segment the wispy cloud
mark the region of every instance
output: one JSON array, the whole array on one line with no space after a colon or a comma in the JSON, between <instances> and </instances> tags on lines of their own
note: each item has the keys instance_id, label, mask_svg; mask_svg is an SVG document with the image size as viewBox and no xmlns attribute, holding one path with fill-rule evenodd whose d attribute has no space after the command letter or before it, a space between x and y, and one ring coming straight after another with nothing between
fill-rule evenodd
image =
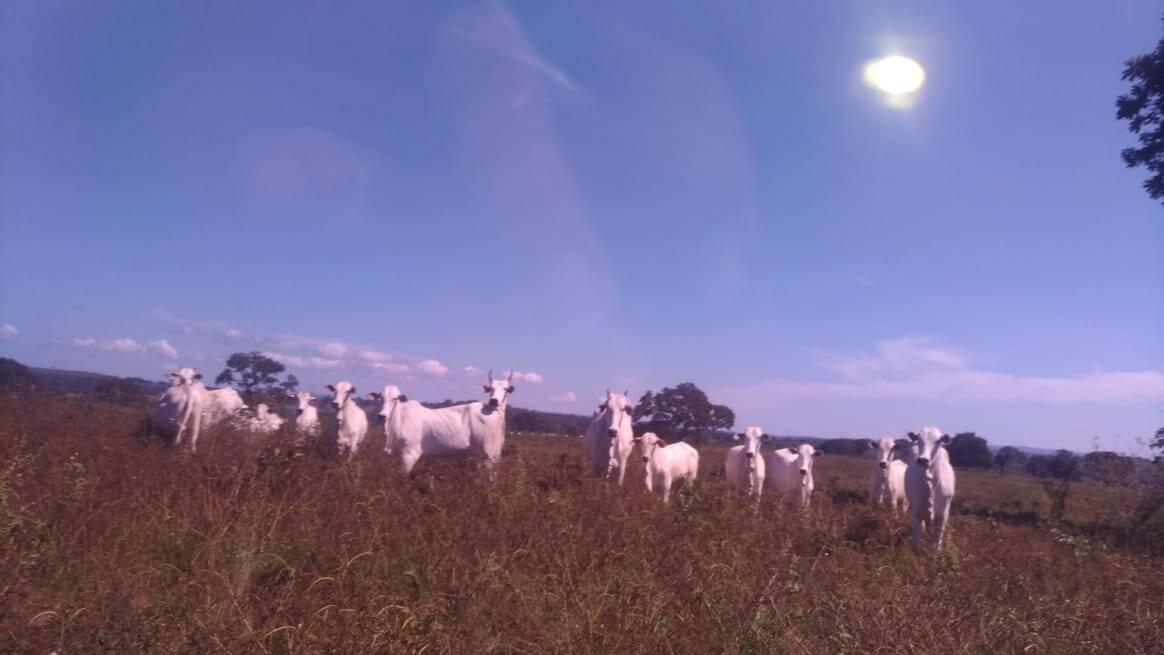
<instances>
[{"instance_id":1,"label":"wispy cloud","mask_svg":"<svg viewBox=\"0 0 1164 655\"><path fill-rule=\"evenodd\" d=\"M1024 375L976 368L965 355L953 349L935 347L931 338L908 336L878 343L873 353L858 356L825 354L819 363L821 369L836 376L835 380L817 381L777 379L755 385L725 389L723 394L735 402L753 405L775 397L826 398L875 398L963 403L1017 403L1107 405L1131 405L1157 403L1164 397L1164 372L1151 370L1133 371L1097 371L1067 376Z\"/></svg>"},{"instance_id":2,"label":"wispy cloud","mask_svg":"<svg viewBox=\"0 0 1164 655\"><path fill-rule=\"evenodd\" d=\"M515 371L512 378L516 381L523 381L532 384L541 384L544 380L543 376L535 372L525 372Z\"/></svg>"},{"instance_id":3,"label":"wispy cloud","mask_svg":"<svg viewBox=\"0 0 1164 655\"><path fill-rule=\"evenodd\" d=\"M443 26L446 31L525 66L561 88L575 92L578 87L568 75L537 52L523 34L520 24L506 6L500 2L490 2L481 8L463 11L455 20Z\"/></svg>"},{"instance_id":4,"label":"wispy cloud","mask_svg":"<svg viewBox=\"0 0 1164 655\"><path fill-rule=\"evenodd\" d=\"M5 338L9 338L17 336L20 332L16 326L8 323L0 324L0 337Z\"/></svg>"},{"instance_id":5,"label":"wispy cloud","mask_svg":"<svg viewBox=\"0 0 1164 655\"><path fill-rule=\"evenodd\" d=\"M469 365L464 367L460 369L463 375L467 377L475 377L479 376L484 372L478 368L474 366Z\"/></svg>"},{"instance_id":6,"label":"wispy cloud","mask_svg":"<svg viewBox=\"0 0 1164 655\"><path fill-rule=\"evenodd\" d=\"M336 341L328 341L318 345L317 348L318 352L323 355L332 358L341 358L349 351L348 347L343 343Z\"/></svg>"},{"instance_id":7,"label":"wispy cloud","mask_svg":"<svg viewBox=\"0 0 1164 655\"><path fill-rule=\"evenodd\" d=\"M160 339L158 340L150 341L148 345L150 350L165 357L173 359L178 357L180 352L165 339Z\"/></svg>"},{"instance_id":8,"label":"wispy cloud","mask_svg":"<svg viewBox=\"0 0 1164 655\"><path fill-rule=\"evenodd\" d=\"M574 391L566 391L566 392L559 394L549 396L548 398L551 402L570 403L574 403L577 401L577 397Z\"/></svg>"},{"instance_id":9,"label":"wispy cloud","mask_svg":"<svg viewBox=\"0 0 1164 655\"><path fill-rule=\"evenodd\" d=\"M392 359L391 355L387 353L371 350L362 350L357 355L360 360L370 363L381 363L386 362Z\"/></svg>"},{"instance_id":10,"label":"wispy cloud","mask_svg":"<svg viewBox=\"0 0 1164 655\"><path fill-rule=\"evenodd\" d=\"M447 374L449 370L447 366L436 360L430 359L420 361L416 366L417 369L429 375L441 377Z\"/></svg>"},{"instance_id":11,"label":"wispy cloud","mask_svg":"<svg viewBox=\"0 0 1164 655\"><path fill-rule=\"evenodd\" d=\"M102 342L97 346L102 350L125 353L134 353L143 351L147 348L131 338L120 338Z\"/></svg>"},{"instance_id":12,"label":"wispy cloud","mask_svg":"<svg viewBox=\"0 0 1164 655\"><path fill-rule=\"evenodd\" d=\"M211 322L195 320L179 316L165 310L155 310L153 313L155 317L172 326L184 335L204 335L215 336L228 341L245 339L244 333L236 328L224 322Z\"/></svg>"}]
</instances>

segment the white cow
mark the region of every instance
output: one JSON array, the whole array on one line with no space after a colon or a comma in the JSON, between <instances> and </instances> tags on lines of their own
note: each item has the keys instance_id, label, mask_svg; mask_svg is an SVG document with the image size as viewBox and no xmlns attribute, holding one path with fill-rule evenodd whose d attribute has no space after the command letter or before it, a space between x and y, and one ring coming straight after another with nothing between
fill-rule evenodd
<instances>
[{"instance_id":1,"label":"white cow","mask_svg":"<svg viewBox=\"0 0 1164 655\"><path fill-rule=\"evenodd\" d=\"M950 508L955 492L955 473L944 445L952 440L935 427L927 425L919 434L909 433L909 437L914 443L908 459L905 479L906 493L912 518L912 546L916 550L921 548L923 522L932 530L936 549L940 550L948 521Z\"/></svg>"},{"instance_id":2,"label":"white cow","mask_svg":"<svg viewBox=\"0 0 1164 655\"><path fill-rule=\"evenodd\" d=\"M669 445L652 432L647 432L634 440L639 443L642 450L642 460L646 466L645 485L648 493L653 492L656 485L661 486L663 493L663 502L668 504L673 481L694 480L698 474L699 455L695 448L684 442L679 442Z\"/></svg>"},{"instance_id":3,"label":"white cow","mask_svg":"<svg viewBox=\"0 0 1164 655\"><path fill-rule=\"evenodd\" d=\"M385 423L386 444L385 451L390 455L399 449L403 472L410 473L420 457L457 453L466 451L484 456L491 476L495 475L505 438L505 416L508 398L516 389L512 384L513 372L504 380L493 380L490 370L487 383L483 387L488 399L484 402L476 402L435 409L431 409L402 395L395 385L387 385L380 394L370 394L374 398L383 401L380 414Z\"/></svg>"},{"instance_id":4,"label":"white cow","mask_svg":"<svg viewBox=\"0 0 1164 655\"><path fill-rule=\"evenodd\" d=\"M769 479L774 491L779 495L796 499L801 507L807 508L810 504L812 492L814 488L813 465L816 457L823 454L808 443L800 445L777 449L772 455L769 462L771 473Z\"/></svg>"},{"instance_id":5,"label":"white cow","mask_svg":"<svg viewBox=\"0 0 1164 655\"><path fill-rule=\"evenodd\" d=\"M893 437L887 436L877 441L869 440L870 447L876 450L877 462L870 475L870 502L874 505L888 504L892 509L894 514L898 513L900 508L907 510L909 505L905 490L906 462L892 457L897 443Z\"/></svg>"},{"instance_id":6,"label":"white cow","mask_svg":"<svg viewBox=\"0 0 1164 655\"><path fill-rule=\"evenodd\" d=\"M211 427L225 421L231 421L238 418L242 412L247 406L237 391L229 387L206 390L206 405L204 411L204 421L207 427Z\"/></svg>"},{"instance_id":7,"label":"white cow","mask_svg":"<svg viewBox=\"0 0 1164 655\"><path fill-rule=\"evenodd\" d=\"M725 472L728 483L738 493L755 497L757 507L762 495L765 477L765 462L760 452L761 442L770 439L770 435L766 434L757 426L749 426L742 432L736 433L733 438L737 440L743 439L746 443L730 448L725 458Z\"/></svg>"},{"instance_id":8,"label":"white cow","mask_svg":"<svg viewBox=\"0 0 1164 655\"><path fill-rule=\"evenodd\" d=\"M366 412L354 401L355 388L350 382L341 381L333 385L327 385L327 389L333 392L334 396L332 404L337 411L338 426L337 443L341 453L347 452L349 461L354 457L366 435L368 426Z\"/></svg>"},{"instance_id":9,"label":"white cow","mask_svg":"<svg viewBox=\"0 0 1164 655\"><path fill-rule=\"evenodd\" d=\"M294 424L296 433L301 437L318 435L320 429L320 425L317 408L310 403L317 399L308 392L301 391L289 396L297 401L297 414Z\"/></svg>"},{"instance_id":10,"label":"white cow","mask_svg":"<svg viewBox=\"0 0 1164 655\"><path fill-rule=\"evenodd\" d=\"M626 465L634 445L633 422L633 409L627 401L626 392L622 394L614 393L607 389L607 400L597 408L602 411L593 419L584 436L584 449L590 461L590 476L595 477L609 476L617 467L619 485L623 484L626 472Z\"/></svg>"},{"instance_id":11,"label":"white cow","mask_svg":"<svg viewBox=\"0 0 1164 655\"><path fill-rule=\"evenodd\" d=\"M191 452L195 450L200 431L204 413L208 400L207 391L199 380L203 377L192 368L184 367L167 375L171 386L158 397L151 424L153 431L163 438L172 439L175 446L181 445L184 436L189 432Z\"/></svg>"},{"instance_id":12,"label":"white cow","mask_svg":"<svg viewBox=\"0 0 1164 655\"><path fill-rule=\"evenodd\" d=\"M248 422L248 428L254 431L264 434L272 434L280 429L285 420L276 414L271 412L266 404L260 403L255 407L255 416Z\"/></svg>"}]
</instances>

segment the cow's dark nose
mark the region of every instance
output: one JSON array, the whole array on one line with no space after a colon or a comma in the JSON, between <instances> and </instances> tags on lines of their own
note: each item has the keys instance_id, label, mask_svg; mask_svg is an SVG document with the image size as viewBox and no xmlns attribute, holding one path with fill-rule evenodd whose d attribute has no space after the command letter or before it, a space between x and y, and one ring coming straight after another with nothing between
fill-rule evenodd
<instances>
[{"instance_id":1,"label":"cow's dark nose","mask_svg":"<svg viewBox=\"0 0 1164 655\"><path fill-rule=\"evenodd\" d=\"M886 463L888 462L881 461L883 462L879 462L879 467L882 469L887 469L888 464Z\"/></svg>"},{"instance_id":2,"label":"cow's dark nose","mask_svg":"<svg viewBox=\"0 0 1164 655\"><path fill-rule=\"evenodd\" d=\"M498 405L498 400L495 398L490 398L489 403L490 407L497 407Z\"/></svg>"},{"instance_id":3,"label":"cow's dark nose","mask_svg":"<svg viewBox=\"0 0 1164 655\"><path fill-rule=\"evenodd\" d=\"M298 415L302 415L304 411L303 409L297 409L297 413Z\"/></svg>"},{"instance_id":4,"label":"cow's dark nose","mask_svg":"<svg viewBox=\"0 0 1164 655\"><path fill-rule=\"evenodd\" d=\"M337 410L340 409L340 405L338 402L334 402L332 403L331 403L333 408Z\"/></svg>"},{"instance_id":5,"label":"cow's dark nose","mask_svg":"<svg viewBox=\"0 0 1164 655\"><path fill-rule=\"evenodd\" d=\"M617 430L612 428L608 429L608 433L611 437L615 437L617 434Z\"/></svg>"},{"instance_id":6,"label":"cow's dark nose","mask_svg":"<svg viewBox=\"0 0 1164 655\"><path fill-rule=\"evenodd\" d=\"M381 414L376 416L376 420L382 423L385 423L387 417Z\"/></svg>"},{"instance_id":7,"label":"cow's dark nose","mask_svg":"<svg viewBox=\"0 0 1164 655\"><path fill-rule=\"evenodd\" d=\"M646 456L644 456L641 458L644 463L649 461L649 458Z\"/></svg>"},{"instance_id":8,"label":"cow's dark nose","mask_svg":"<svg viewBox=\"0 0 1164 655\"><path fill-rule=\"evenodd\" d=\"M805 469L800 469L799 472L802 477L807 475L807 470Z\"/></svg>"},{"instance_id":9,"label":"cow's dark nose","mask_svg":"<svg viewBox=\"0 0 1164 655\"><path fill-rule=\"evenodd\" d=\"M749 452L745 454L747 458L754 458L755 454L751 452Z\"/></svg>"},{"instance_id":10,"label":"cow's dark nose","mask_svg":"<svg viewBox=\"0 0 1164 655\"><path fill-rule=\"evenodd\" d=\"M928 466L929 460L926 458L918 458L918 463L922 468L926 468Z\"/></svg>"}]
</instances>

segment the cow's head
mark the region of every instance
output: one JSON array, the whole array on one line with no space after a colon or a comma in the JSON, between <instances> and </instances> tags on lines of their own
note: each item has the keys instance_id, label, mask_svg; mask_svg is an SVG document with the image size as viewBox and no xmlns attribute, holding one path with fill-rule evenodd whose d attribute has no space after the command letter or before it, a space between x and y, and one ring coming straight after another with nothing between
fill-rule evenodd
<instances>
[{"instance_id":1,"label":"cow's head","mask_svg":"<svg viewBox=\"0 0 1164 655\"><path fill-rule=\"evenodd\" d=\"M270 414L268 406L264 403L259 403L255 408L255 415L260 419L264 418Z\"/></svg>"},{"instance_id":2,"label":"cow's head","mask_svg":"<svg viewBox=\"0 0 1164 655\"><path fill-rule=\"evenodd\" d=\"M387 422L398 402L407 402L408 398L401 393L398 387L394 385L385 385L382 392L372 392L367 395L368 399L376 401L382 401L381 407L378 413L379 420L383 422Z\"/></svg>"},{"instance_id":3,"label":"cow's head","mask_svg":"<svg viewBox=\"0 0 1164 655\"><path fill-rule=\"evenodd\" d=\"M937 428L933 426L927 426L918 433L908 433L909 437L914 444L915 459L918 465L924 469L928 468L931 462L935 461L941 454L941 446L951 441L950 436L944 434Z\"/></svg>"},{"instance_id":4,"label":"cow's head","mask_svg":"<svg viewBox=\"0 0 1164 655\"><path fill-rule=\"evenodd\" d=\"M289 394L289 397L297 401L297 408L296 413L301 416L310 405L311 402L316 399L310 392L301 391L294 394Z\"/></svg>"},{"instance_id":5,"label":"cow's head","mask_svg":"<svg viewBox=\"0 0 1164 655\"><path fill-rule=\"evenodd\" d=\"M653 432L647 432L638 437L633 440L639 443L642 451L642 462L648 462L650 457L655 451L656 448L664 448L667 444Z\"/></svg>"},{"instance_id":6,"label":"cow's head","mask_svg":"<svg viewBox=\"0 0 1164 655\"><path fill-rule=\"evenodd\" d=\"M490 370L488 374L488 382L483 386L483 390L487 397L486 405L493 409L505 410L507 404L508 396L514 392L515 388L512 383L514 373L511 370L506 380L494 379Z\"/></svg>"},{"instance_id":7,"label":"cow's head","mask_svg":"<svg viewBox=\"0 0 1164 655\"><path fill-rule=\"evenodd\" d=\"M794 463L801 477L802 485L807 485L812 478L813 464L816 457L822 455L821 451L817 451L811 444L803 444L799 446L790 446L786 450L796 456Z\"/></svg>"},{"instance_id":8,"label":"cow's head","mask_svg":"<svg viewBox=\"0 0 1164 655\"><path fill-rule=\"evenodd\" d=\"M869 440L870 447L874 449L878 462L879 467L883 475L887 475L888 467L893 457L893 453L896 447L896 442L893 437L887 436L877 440Z\"/></svg>"},{"instance_id":9,"label":"cow's head","mask_svg":"<svg viewBox=\"0 0 1164 655\"><path fill-rule=\"evenodd\" d=\"M633 407L628 403L626 390L621 394L613 392L608 389L606 393L606 401L600 407L603 411L602 419L604 422L604 426L611 438L615 438L620 430L624 427L630 427L633 423Z\"/></svg>"},{"instance_id":10,"label":"cow's head","mask_svg":"<svg viewBox=\"0 0 1164 655\"><path fill-rule=\"evenodd\" d=\"M760 456L760 451L761 443L770 439L770 435L766 434L758 426L748 426L742 431L733 435L734 440L744 440L744 451L747 464L749 469L755 469L755 459Z\"/></svg>"},{"instance_id":11,"label":"cow's head","mask_svg":"<svg viewBox=\"0 0 1164 655\"><path fill-rule=\"evenodd\" d=\"M181 385L188 386L197 381L202 379L202 375L193 368L187 367L183 367L174 372L169 373L168 376L171 386L176 386Z\"/></svg>"},{"instance_id":12,"label":"cow's head","mask_svg":"<svg viewBox=\"0 0 1164 655\"><path fill-rule=\"evenodd\" d=\"M354 396L356 389L350 382L345 381L341 381L333 385L327 385L327 389L332 392L334 395L331 405L338 411Z\"/></svg>"}]
</instances>

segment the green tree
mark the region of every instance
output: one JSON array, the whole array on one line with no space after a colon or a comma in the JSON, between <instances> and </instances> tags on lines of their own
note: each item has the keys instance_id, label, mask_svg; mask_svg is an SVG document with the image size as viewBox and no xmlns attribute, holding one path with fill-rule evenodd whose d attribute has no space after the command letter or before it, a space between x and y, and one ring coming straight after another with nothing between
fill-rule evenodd
<instances>
[{"instance_id":1,"label":"green tree","mask_svg":"<svg viewBox=\"0 0 1164 655\"><path fill-rule=\"evenodd\" d=\"M634 409L637 427L654 431L665 437L701 436L706 430L729 429L735 424L735 413L726 406L713 404L704 392L693 383L685 382L672 387L666 387L658 392L648 391L642 396Z\"/></svg>"},{"instance_id":2,"label":"green tree","mask_svg":"<svg viewBox=\"0 0 1164 655\"><path fill-rule=\"evenodd\" d=\"M946 447L952 464L957 467L982 468L991 468L994 463L994 459L990 451L987 440L972 432L956 434Z\"/></svg>"},{"instance_id":3,"label":"green tree","mask_svg":"<svg viewBox=\"0 0 1164 655\"><path fill-rule=\"evenodd\" d=\"M298 383L297 378L290 373L281 381L278 376L286 370L283 364L257 351L246 353L234 353L227 360L226 367L215 379L216 385L229 385L237 387L245 401L250 404L263 397L282 396L296 391Z\"/></svg>"},{"instance_id":4,"label":"green tree","mask_svg":"<svg viewBox=\"0 0 1164 655\"><path fill-rule=\"evenodd\" d=\"M1142 166L1150 172L1150 176L1144 181L1143 186L1152 199L1164 199L1164 39L1161 39L1151 53L1130 58L1125 65L1121 79L1133 83L1129 92L1118 97L1116 101L1118 119L1128 121L1128 129L1136 136L1140 146L1126 148L1121 152L1122 159L1129 168Z\"/></svg>"},{"instance_id":5,"label":"green tree","mask_svg":"<svg viewBox=\"0 0 1164 655\"><path fill-rule=\"evenodd\" d=\"M1135 463L1132 458L1110 451L1095 451L1082 456L1082 467L1087 476L1101 482L1106 485L1126 485L1132 482L1135 471Z\"/></svg>"},{"instance_id":6,"label":"green tree","mask_svg":"<svg viewBox=\"0 0 1164 655\"><path fill-rule=\"evenodd\" d=\"M1160 450L1164 450L1164 426L1156 431L1155 436L1153 440L1150 445L1151 448Z\"/></svg>"},{"instance_id":7,"label":"green tree","mask_svg":"<svg viewBox=\"0 0 1164 655\"><path fill-rule=\"evenodd\" d=\"M1027 457L1024 453L1016 448L1009 446L1003 446L994 456L994 466L999 469L1000 476L1004 475L1008 467L1021 467L1026 463Z\"/></svg>"}]
</instances>

